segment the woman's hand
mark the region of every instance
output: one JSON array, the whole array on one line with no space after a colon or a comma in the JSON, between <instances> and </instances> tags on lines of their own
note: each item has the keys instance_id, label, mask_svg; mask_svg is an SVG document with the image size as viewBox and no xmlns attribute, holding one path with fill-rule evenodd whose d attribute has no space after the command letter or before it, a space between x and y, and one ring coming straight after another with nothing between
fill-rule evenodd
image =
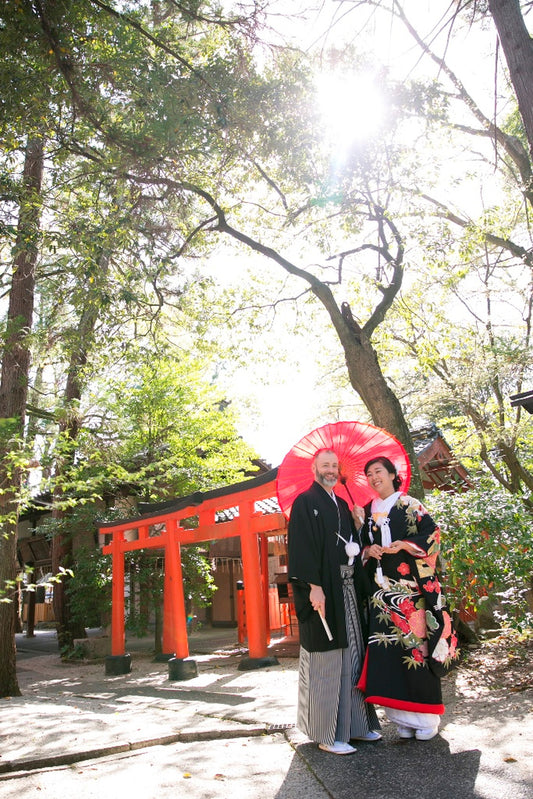
<instances>
[{"instance_id":1,"label":"woman's hand","mask_svg":"<svg viewBox=\"0 0 533 799\"><path fill-rule=\"evenodd\" d=\"M413 545L406 541L398 540L393 542L392 542L390 546L383 549L383 552L387 554L394 554L404 549L408 554L414 555L418 554L418 549Z\"/></svg>"},{"instance_id":2,"label":"woman's hand","mask_svg":"<svg viewBox=\"0 0 533 799\"><path fill-rule=\"evenodd\" d=\"M311 589L309 599L312 605L314 610L319 612L321 616L325 617L325 596L322 587L318 585L311 584Z\"/></svg>"},{"instance_id":3,"label":"woman's hand","mask_svg":"<svg viewBox=\"0 0 533 799\"><path fill-rule=\"evenodd\" d=\"M351 512L355 523L358 529L362 526L364 521L364 510L361 506L354 505Z\"/></svg>"}]
</instances>

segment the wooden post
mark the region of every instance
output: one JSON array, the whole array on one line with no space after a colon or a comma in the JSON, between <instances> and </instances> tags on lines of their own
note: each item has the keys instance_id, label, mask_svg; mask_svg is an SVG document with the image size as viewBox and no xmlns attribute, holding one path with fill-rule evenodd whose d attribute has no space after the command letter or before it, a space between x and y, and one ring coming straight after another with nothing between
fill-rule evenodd
<instances>
[{"instance_id":1,"label":"wooden post","mask_svg":"<svg viewBox=\"0 0 533 799\"><path fill-rule=\"evenodd\" d=\"M271 640L270 627L269 598L269 579L268 556L268 539L266 535L260 535L261 570L262 582L263 599L265 618L265 624L266 646L270 645Z\"/></svg>"},{"instance_id":2,"label":"wooden post","mask_svg":"<svg viewBox=\"0 0 533 799\"><path fill-rule=\"evenodd\" d=\"M188 658L189 653L182 571L180 545L178 541L178 527L175 519L169 519L167 523L165 555L165 600L164 623L164 641L170 645L170 651L175 652L176 658L183 659ZM167 624L170 628L170 632L166 633Z\"/></svg>"},{"instance_id":3,"label":"wooden post","mask_svg":"<svg viewBox=\"0 0 533 799\"><path fill-rule=\"evenodd\" d=\"M269 665L278 665L278 660L274 657L267 657L266 617L263 597L259 550L258 534L253 531L252 517L254 508L254 502L241 502L239 510L241 549L246 610L246 615L249 656L243 659L239 665L239 670L249 670Z\"/></svg>"},{"instance_id":4,"label":"wooden post","mask_svg":"<svg viewBox=\"0 0 533 799\"><path fill-rule=\"evenodd\" d=\"M27 618L26 637L28 638L35 637L35 621L36 599L36 590L27 593ZM26 565L32 570L32 580L33 582L34 570L34 561L28 561ZM19 587L20 583L18 583Z\"/></svg>"},{"instance_id":5,"label":"wooden post","mask_svg":"<svg viewBox=\"0 0 533 799\"><path fill-rule=\"evenodd\" d=\"M121 543L120 539L123 534L119 532L113 533L112 550L112 596L111 641L111 654L117 656L125 653L124 584L124 554L120 545Z\"/></svg>"}]
</instances>

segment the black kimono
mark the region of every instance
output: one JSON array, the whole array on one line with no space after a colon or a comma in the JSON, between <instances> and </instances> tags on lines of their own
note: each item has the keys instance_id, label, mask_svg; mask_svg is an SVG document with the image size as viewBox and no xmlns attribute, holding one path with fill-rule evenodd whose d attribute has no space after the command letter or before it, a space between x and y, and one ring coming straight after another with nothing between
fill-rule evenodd
<instances>
[{"instance_id":1,"label":"black kimono","mask_svg":"<svg viewBox=\"0 0 533 799\"><path fill-rule=\"evenodd\" d=\"M353 540L359 541L348 505L342 498L337 497L337 504L317 482L313 482L310 488L296 498L292 507L288 528L289 578L292 582L295 608L298 617L301 646L309 652L314 652L345 648L348 646L345 621L345 609L339 565L348 563L344 542L336 534L338 530L347 542L353 535ZM310 589L309 584L321 585L326 598L326 619L334 639L329 641L319 616L314 610L309 600ZM369 590L369 583L358 556L354 564L354 580L362 624L364 628L364 600Z\"/></svg>"},{"instance_id":2,"label":"black kimono","mask_svg":"<svg viewBox=\"0 0 533 799\"><path fill-rule=\"evenodd\" d=\"M366 735L380 728L374 707L366 703L362 692L356 687L364 661L365 641L363 603L365 576L359 555L350 566L344 543L358 538L347 503L341 498L334 499L315 481L310 488L297 497L292 507L288 531L289 555L289 577L292 583L295 607L299 621L300 643L298 710L298 727L311 739L327 745ZM322 586L325 597L326 619L332 635L330 642L320 617L310 604L310 584Z\"/></svg>"},{"instance_id":3,"label":"black kimono","mask_svg":"<svg viewBox=\"0 0 533 799\"><path fill-rule=\"evenodd\" d=\"M368 701L402 713L443 715L444 711L442 700L440 679L458 661L457 639L436 569L440 540L439 528L418 500L401 493L388 513L388 522L392 541L405 540L416 546L418 553L415 557L403 549L393 554L384 554L381 560L383 579L376 573L377 560L369 557L366 568L373 583L373 594L370 604L370 621L369 640L365 665L359 686L365 693ZM382 545L381 530L375 518L386 514L372 514L370 504L365 507L365 520L362 530L362 543L365 548L374 543ZM414 727L423 725L413 723Z\"/></svg>"}]
</instances>

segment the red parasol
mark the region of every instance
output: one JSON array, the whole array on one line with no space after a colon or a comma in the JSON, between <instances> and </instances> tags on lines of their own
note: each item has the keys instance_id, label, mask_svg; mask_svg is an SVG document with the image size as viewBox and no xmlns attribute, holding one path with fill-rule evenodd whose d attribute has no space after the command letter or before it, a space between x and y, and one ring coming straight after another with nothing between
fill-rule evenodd
<instances>
[{"instance_id":1,"label":"red parasol","mask_svg":"<svg viewBox=\"0 0 533 799\"><path fill-rule=\"evenodd\" d=\"M401 490L406 491L410 482L411 468L407 453L401 443L386 431L370 424L354 421L344 421L328 424L314 430L305 436L287 453L278 470L277 483L277 497L282 510L288 519L294 499L311 485L313 478L311 467L314 454L320 449L331 449L338 456L340 477L335 489L336 493L347 501L351 507L355 504L362 506L378 495L368 486L364 470L365 464L374 457L385 456L392 461L402 479Z\"/></svg>"}]
</instances>

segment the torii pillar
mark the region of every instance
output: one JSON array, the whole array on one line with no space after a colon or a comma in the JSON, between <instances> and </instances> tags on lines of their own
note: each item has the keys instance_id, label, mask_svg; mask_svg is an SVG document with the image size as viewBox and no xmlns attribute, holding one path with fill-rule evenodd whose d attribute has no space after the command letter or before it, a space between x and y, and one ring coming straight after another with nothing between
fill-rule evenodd
<instances>
[{"instance_id":1,"label":"torii pillar","mask_svg":"<svg viewBox=\"0 0 533 799\"><path fill-rule=\"evenodd\" d=\"M166 528L165 563L164 615L163 634L163 650L168 651L174 651L176 655L168 660L169 680L184 680L196 677L198 673L196 661L189 657L189 652L181 559L181 550L178 538L178 527L176 519L169 519Z\"/></svg>"},{"instance_id":2,"label":"torii pillar","mask_svg":"<svg viewBox=\"0 0 533 799\"><path fill-rule=\"evenodd\" d=\"M252 531L253 527L251 523L254 512L254 502L243 502L240 506L239 524L243 570L244 591L246 607L249 655L241 660L238 666L239 670L250 670L264 667L270 665L279 665L279 661L274 656L267 656L267 638L265 606L265 600L263 594L263 581L261 573L259 536Z\"/></svg>"},{"instance_id":3,"label":"torii pillar","mask_svg":"<svg viewBox=\"0 0 533 799\"><path fill-rule=\"evenodd\" d=\"M114 676L131 672L131 655L125 652L125 638L124 615L125 608L124 593L125 582L124 575L124 551L123 542L124 534L115 533L111 542L112 565L112 613L111 624L112 628L111 653L105 660L105 674Z\"/></svg>"}]
</instances>

